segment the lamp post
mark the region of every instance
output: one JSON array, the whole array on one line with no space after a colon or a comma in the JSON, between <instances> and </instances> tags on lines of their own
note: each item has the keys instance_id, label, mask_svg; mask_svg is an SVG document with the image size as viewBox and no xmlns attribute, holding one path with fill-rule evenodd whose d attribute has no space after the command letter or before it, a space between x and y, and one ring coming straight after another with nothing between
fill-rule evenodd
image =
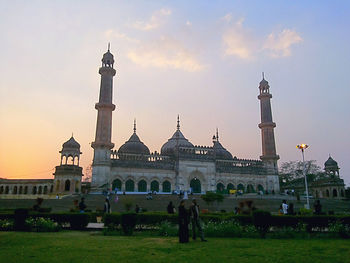
<instances>
[{"instance_id":1,"label":"lamp post","mask_svg":"<svg viewBox=\"0 0 350 263\"><path fill-rule=\"evenodd\" d=\"M308 148L309 146L305 144L299 144L301 145L297 145L296 148L300 149L302 153L303 165L303 173L305 181L306 194L307 204L306 208L309 209L310 209L309 197L308 188L306 173L305 164L304 154L304 150Z\"/></svg>"}]
</instances>

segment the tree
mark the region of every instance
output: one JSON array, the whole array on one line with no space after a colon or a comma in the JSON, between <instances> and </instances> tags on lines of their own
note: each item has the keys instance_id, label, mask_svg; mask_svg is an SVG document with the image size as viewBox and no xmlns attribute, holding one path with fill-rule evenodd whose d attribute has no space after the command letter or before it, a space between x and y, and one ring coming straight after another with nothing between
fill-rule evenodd
<instances>
[{"instance_id":1,"label":"tree","mask_svg":"<svg viewBox=\"0 0 350 263\"><path fill-rule=\"evenodd\" d=\"M303 162L301 161L291 161L287 162L283 162L279 169L280 180L280 184L283 185L297 179L303 178ZM321 167L317 165L316 160L308 160L310 161L305 161L305 171L307 176L307 180L311 182L326 177L325 173L323 173Z\"/></svg>"}]
</instances>

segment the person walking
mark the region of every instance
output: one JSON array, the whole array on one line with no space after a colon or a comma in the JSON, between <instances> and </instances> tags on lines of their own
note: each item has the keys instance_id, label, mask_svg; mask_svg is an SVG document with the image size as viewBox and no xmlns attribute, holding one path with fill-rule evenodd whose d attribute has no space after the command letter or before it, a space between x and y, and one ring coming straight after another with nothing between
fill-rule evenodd
<instances>
[{"instance_id":1,"label":"person walking","mask_svg":"<svg viewBox=\"0 0 350 263\"><path fill-rule=\"evenodd\" d=\"M195 240L196 240L196 228L198 228L200 237L202 242L206 242L208 240L204 239L204 233L201 224L199 216L199 206L197 203L196 199L192 199L192 204L190 209L191 213L191 217L192 233L192 239Z\"/></svg>"},{"instance_id":2,"label":"person walking","mask_svg":"<svg viewBox=\"0 0 350 263\"><path fill-rule=\"evenodd\" d=\"M110 203L108 198L105 199L104 208L104 213L111 213L111 208Z\"/></svg>"},{"instance_id":3,"label":"person walking","mask_svg":"<svg viewBox=\"0 0 350 263\"><path fill-rule=\"evenodd\" d=\"M185 200L182 200L178 208L179 214L178 213L179 231L179 242L182 243L188 243L189 241L189 230L188 226L189 222L189 213L185 207Z\"/></svg>"}]
</instances>

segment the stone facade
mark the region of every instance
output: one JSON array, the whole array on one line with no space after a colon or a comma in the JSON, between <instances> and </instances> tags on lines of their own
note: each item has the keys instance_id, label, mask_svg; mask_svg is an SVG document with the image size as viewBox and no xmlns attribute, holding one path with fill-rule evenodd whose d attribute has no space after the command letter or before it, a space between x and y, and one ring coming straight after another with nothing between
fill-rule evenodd
<instances>
[{"instance_id":1,"label":"stone facade","mask_svg":"<svg viewBox=\"0 0 350 263\"><path fill-rule=\"evenodd\" d=\"M269 83L263 78L259 86L260 93L259 98L261 106L261 122L259 126L262 132L262 155L259 160L251 160L239 159L224 148L219 140L219 133L213 136L213 146L195 146L185 137L180 129L180 121L178 117L176 130L172 137L161 147L161 151L151 153L148 148L140 139L136 132L136 121L134 125L134 131L129 140L118 149L113 149L114 145L111 141L112 113L116 106L112 103L113 79L115 75L114 58L109 49L102 57L102 66L99 70L101 77L101 82L99 100L95 107L98 111L95 140L92 144L94 155L92 167L92 189L99 191L103 188L129 192L143 192L154 191L166 193L175 190L191 190L196 193L227 189L238 189L246 192L269 191L279 192L279 185L277 163L279 157L276 153L274 130L276 124L272 121L271 100L272 96L269 91Z\"/></svg>"}]
</instances>

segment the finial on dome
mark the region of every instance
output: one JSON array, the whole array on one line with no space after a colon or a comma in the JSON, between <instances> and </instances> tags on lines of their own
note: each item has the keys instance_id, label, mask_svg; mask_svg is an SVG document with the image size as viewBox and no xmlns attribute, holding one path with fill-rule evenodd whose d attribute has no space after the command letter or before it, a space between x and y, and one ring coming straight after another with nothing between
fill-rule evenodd
<instances>
[{"instance_id":1,"label":"finial on dome","mask_svg":"<svg viewBox=\"0 0 350 263\"><path fill-rule=\"evenodd\" d=\"M133 130L135 134L136 132L136 118L134 118L134 127Z\"/></svg>"},{"instance_id":2,"label":"finial on dome","mask_svg":"<svg viewBox=\"0 0 350 263\"><path fill-rule=\"evenodd\" d=\"M218 128L216 128L216 140L219 141L219 137Z\"/></svg>"},{"instance_id":3,"label":"finial on dome","mask_svg":"<svg viewBox=\"0 0 350 263\"><path fill-rule=\"evenodd\" d=\"M178 113L177 120L177 130L180 130L180 122L179 115Z\"/></svg>"},{"instance_id":4,"label":"finial on dome","mask_svg":"<svg viewBox=\"0 0 350 263\"><path fill-rule=\"evenodd\" d=\"M264 72L262 72L262 77L264 81Z\"/></svg>"},{"instance_id":5,"label":"finial on dome","mask_svg":"<svg viewBox=\"0 0 350 263\"><path fill-rule=\"evenodd\" d=\"M72 131L72 136L70 137L73 137L73 133Z\"/></svg>"},{"instance_id":6,"label":"finial on dome","mask_svg":"<svg viewBox=\"0 0 350 263\"><path fill-rule=\"evenodd\" d=\"M108 44L108 52L110 52L110 41Z\"/></svg>"}]
</instances>

